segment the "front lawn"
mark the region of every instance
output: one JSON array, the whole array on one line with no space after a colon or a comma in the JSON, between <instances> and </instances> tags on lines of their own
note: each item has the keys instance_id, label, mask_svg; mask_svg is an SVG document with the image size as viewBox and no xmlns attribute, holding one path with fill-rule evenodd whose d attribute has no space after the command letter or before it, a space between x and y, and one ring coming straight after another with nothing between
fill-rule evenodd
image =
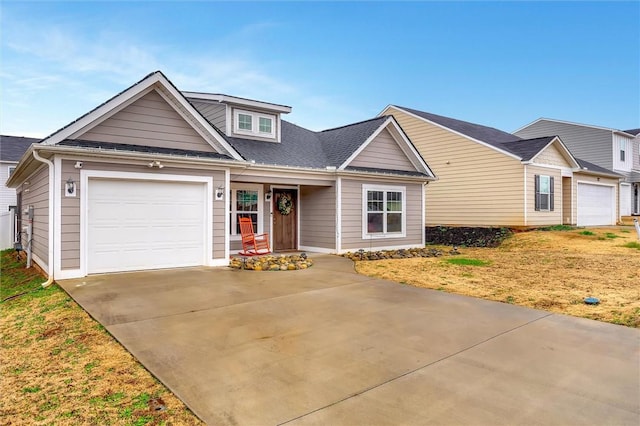
<instances>
[{"instance_id":1,"label":"front lawn","mask_svg":"<svg viewBox=\"0 0 640 426\"><path fill-rule=\"evenodd\" d=\"M496 248L460 248L461 260L449 257L398 259L356 262L356 268L359 273L405 284L509 303L634 327L640 327L640 252L635 231L632 227L611 227L607 228L583 230L576 229L535 231L516 233ZM584 300L587 296L600 298L600 305L585 305Z\"/></svg>"},{"instance_id":2,"label":"front lawn","mask_svg":"<svg viewBox=\"0 0 640 426\"><path fill-rule=\"evenodd\" d=\"M202 424L199 420L172 394L146 370L99 324L90 317L57 284L43 290L40 284L46 280L33 268L25 269L12 250L1 251L0 316L0 425L22 425L43 424L60 425L93 424L97 425L120 424L142 425L147 424Z\"/></svg>"}]
</instances>

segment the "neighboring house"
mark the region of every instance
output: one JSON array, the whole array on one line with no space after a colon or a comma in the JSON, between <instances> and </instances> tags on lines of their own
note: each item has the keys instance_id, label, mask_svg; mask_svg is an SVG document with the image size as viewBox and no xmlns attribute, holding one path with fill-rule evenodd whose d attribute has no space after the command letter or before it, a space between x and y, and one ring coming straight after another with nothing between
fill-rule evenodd
<instances>
[{"instance_id":1,"label":"neighboring house","mask_svg":"<svg viewBox=\"0 0 640 426\"><path fill-rule=\"evenodd\" d=\"M39 139L21 137L4 135L0 135L0 180L1 184L0 189L0 249L11 248L16 240L17 231L19 226L15 212L17 204L16 193L15 189L6 187L6 182L15 169L20 159L31 144L39 142Z\"/></svg>"},{"instance_id":2,"label":"neighboring house","mask_svg":"<svg viewBox=\"0 0 640 426\"><path fill-rule=\"evenodd\" d=\"M610 171L575 158L559 137L546 135L528 140L493 128L390 104L381 112L381 116L391 115L395 118L438 177L438 181L430 185L426 199L426 224L433 225L499 226L535 226L561 224L594 225L616 224L618 217L616 207L618 181L620 176Z\"/></svg>"},{"instance_id":3,"label":"neighboring house","mask_svg":"<svg viewBox=\"0 0 640 426\"><path fill-rule=\"evenodd\" d=\"M638 195L640 188L640 140L638 136L639 129L625 131L609 128L575 123L552 119L541 118L517 130L514 134L525 138L539 136L543 134L555 134L560 136L572 153L578 157L604 168L612 170L624 177L619 186L619 208L621 216L628 216L634 214L640 214L640 202Z\"/></svg>"},{"instance_id":4,"label":"neighboring house","mask_svg":"<svg viewBox=\"0 0 640 426\"><path fill-rule=\"evenodd\" d=\"M8 183L22 195L22 211L33 210L32 258L54 278L71 278L96 273L203 265L226 265L231 254L241 249L237 218L250 217L257 233L269 233L274 251L301 250L335 253L361 249L405 248L424 245L424 186L436 178L393 117L382 117L320 132L310 131L282 120L291 107L224 95L180 91L160 72L155 72L30 148Z\"/></svg>"}]
</instances>

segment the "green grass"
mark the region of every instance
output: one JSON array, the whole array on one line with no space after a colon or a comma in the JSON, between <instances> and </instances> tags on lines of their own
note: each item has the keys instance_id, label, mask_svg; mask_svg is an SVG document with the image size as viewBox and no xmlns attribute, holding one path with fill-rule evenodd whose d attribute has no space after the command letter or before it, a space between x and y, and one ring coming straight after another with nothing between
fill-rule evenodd
<instances>
[{"instance_id":1,"label":"green grass","mask_svg":"<svg viewBox=\"0 0 640 426\"><path fill-rule=\"evenodd\" d=\"M591 236L595 235L595 233L591 231L587 230L586 230L579 232L580 235Z\"/></svg>"},{"instance_id":2,"label":"green grass","mask_svg":"<svg viewBox=\"0 0 640 426\"><path fill-rule=\"evenodd\" d=\"M575 229L575 228L569 225L554 225L550 226L539 228L540 231L570 231Z\"/></svg>"},{"instance_id":3,"label":"green grass","mask_svg":"<svg viewBox=\"0 0 640 426\"><path fill-rule=\"evenodd\" d=\"M0 300L4 300L10 297L33 292L38 292L43 290L41 284L46 280L33 268L25 269L22 267L23 261L18 259L13 249L9 249L0 252L1 264L1 268L2 272L0 278Z\"/></svg>"},{"instance_id":4,"label":"green grass","mask_svg":"<svg viewBox=\"0 0 640 426\"><path fill-rule=\"evenodd\" d=\"M632 249L636 249L640 250L640 242L631 242L624 244L623 247L632 248Z\"/></svg>"},{"instance_id":5,"label":"green grass","mask_svg":"<svg viewBox=\"0 0 640 426\"><path fill-rule=\"evenodd\" d=\"M465 258L459 257L455 257L453 258L449 258L444 261L450 264L466 266L487 266L491 262L478 259Z\"/></svg>"},{"instance_id":6,"label":"green grass","mask_svg":"<svg viewBox=\"0 0 640 426\"><path fill-rule=\"evenodd\" d=\"M605 233L605 237L608 239L611 239L620 238L620 236L613 233Z\"/></svg>"}]
</instances>

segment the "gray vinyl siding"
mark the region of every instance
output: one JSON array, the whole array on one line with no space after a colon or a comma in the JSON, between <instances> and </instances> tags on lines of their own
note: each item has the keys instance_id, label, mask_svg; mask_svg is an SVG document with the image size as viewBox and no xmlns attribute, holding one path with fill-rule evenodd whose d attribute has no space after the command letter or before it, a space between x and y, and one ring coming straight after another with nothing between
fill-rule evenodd
<instances>
[{"instance_id":1,"label":"gray vinyl siding","mask_svg":"<svg viewBox=\"0 0 640 426\"><path fill-rule=\"evenodd\" d=\"M206 119L223 133L225 133L226 129L226 108L227 108L225 104L205 102L197 100L189 100L192 104Z\"/></svg>"},{"instance_id":2,"label":"gray vinyl siding","mask_svg":"<svg viewBox=\"0 0 640 426\"><path fill-rule=\"evenodd\" d=\"M335 187L303 186L300 190L300 243L302 246L335 249L336 208Z\"/></svg>"},{"instance_id":3,"label":"gray vinyl siding","mask_svg":"<svg viewBox=\"0 0 640 426\"><path fill-rule=\"evenodd\" d=\"M152 91L141 98L88 131L77 136L76 139L156 147L160 147L209 152L215 152L215 150L187 121L156 92Z\"/></svg>"},{"instance_id":4,"label":"gray vinyl siding","mask_svg":"<svg viewBox=\"0 0 640 426\"><path fill-rule=\"evenodd\" d=\"M635 140L631 142L632 150L631 154L633 158L632 166L632 170L639 171L640 171L640 139L636 138Z\"/></svg>"},{"instance_id":5,"label":"gray vinyl siding","mask_svg":"<svg viewBox=\"0 0 640 426\"><path fill-rule=\"evenodd\" d=\"M22 193L22 210L24 211L30 206L34 206L32 249L32 253L39 257L43 262L48 262L49 234L49 175L48 166L43 166L25 180L19 189ZM26 226L28 218L27 215L20 212L23 226ZM49 272L53 265L39 265ZM22 234L22 243L27 247L26 234Z\"/></svg>"},{"instance_id":6,"label":"gray vinyl siding","mask_svg":"<svg viewBox=\"0 0 640 426\"><path fill-rule=\"evenodd\" d=\"M416 171L415 166L409 160L393 138L387 129L383 129L366 147L349 165L355 167L368 167L395 170Z\"/></svg>"},{"instance_id":7,"label":"gray vinyl siding","mask_svg":"<svg viewBox=\"0 0 640 426\"><path fill-rule=\"evenodd\" d=\"M5 184L8 179L9 175L9 167L15 167L18 163L6 163L2 162L4 163L0 163L0 180L1 184L0 189L0 213L8 212L8 206L16 206L16 193L15 189L6 187Z\"/></svg>"},{"instance_id":8,"label":"gray vinyl siding","mask_svg":"<svg viewBox=\"0 0 640 426\"><path fill-rule=\"evenodd\" d=\"M531 138L558 135L564 143L575 157L579 158L609 169L613 169L613 164L612 131L566 123L562 123L551 121L541 120L515 133L518 137Z\"/></svg>"},{"instance_id":9,"label":"gray vinyl siding","mask_svg":"<svg viewBox=\"0 0 640 426\"><path fill-rule=\"evenodd\" d=\"M341 189L341 221L341 250L356 250L362 248L366 250L382 247L401 246L421 246L424 229L422 225L422 199L423 185L403 182L386 182L382 183L373 181L343 179ZM406 238L363 239L362 231L363 227L363 189L362 184L402 186L406 187Z\"/></svg>"},{"instance_id":10,"label":"gray vinyl siding","mask_svg":"<svg viewBox=\"0 0 640 426\"><path fill-rule=\"evenodd\" d=\"M80 199L85 195L80 178L80 170L74 168L75 160L62 160L61 187L64 188L64 182L71 177L77 184L77 197L61 197L61 269L78 269L80 265ZM213 203L213 218L212 222L213 234L213 241L212 258L217 259L225 258L225 208L226 196L224 201L216 201L212 195ZM214 171L171 168L162 169L154 169L152 173L160 175L166 174L196 176L213 176L213 189L225 185L224 171ZM139 165L121 165L105 162L94 162L84 161L83 170L92 170L143 173L149 173L150 170Z\"/></svg>"}]
</instances>

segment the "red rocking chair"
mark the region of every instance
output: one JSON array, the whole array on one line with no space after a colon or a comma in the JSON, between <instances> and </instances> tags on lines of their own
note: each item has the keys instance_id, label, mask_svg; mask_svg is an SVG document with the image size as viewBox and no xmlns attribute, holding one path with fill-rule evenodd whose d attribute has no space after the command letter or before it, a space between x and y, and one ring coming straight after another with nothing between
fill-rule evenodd
<instances>
[{"instance_id":1,"label":"red rocking chair","mask_svg":"<svg viewBox=\"0 0 640 426\"><path fill-rule=\"evenodd\" d=\"M251 219L246 217L244 218L239 218L242 245L243 251L239 252L240 255L249 256L263 255L270 254L271 252L269 244L269 237L267 233L254 235L253 226Z\"/></svg>"}]
</instances>

